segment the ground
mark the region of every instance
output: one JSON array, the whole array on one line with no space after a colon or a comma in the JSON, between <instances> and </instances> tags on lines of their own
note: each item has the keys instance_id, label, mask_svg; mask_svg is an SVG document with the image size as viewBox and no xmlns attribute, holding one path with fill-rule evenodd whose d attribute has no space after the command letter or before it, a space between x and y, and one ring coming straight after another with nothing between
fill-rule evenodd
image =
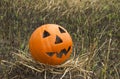
<instances>
[{"instance_id":1,"label":"ground","mask_svg":"<svg viewBox=\"0 0 120 79\"><path fill-rule=\"evenodd\" d=\"M118 0L83 0L85 1L79 0L75 0L71 1L67 0L37 0L33 1L29 0L1 0L0 3L0 79L51 79L105 79L120 79L120 7L120 1ZM47 24L50 23L58 24L65 28L70 34L74 43L72 55L71 56L67 62L61 65L55 66L48 66L41 63L35 62L32 58L30 54L29 48L29 44L28 44L30 36L35 29L40 26L44 24Z\"/></svg>"}]
</instances>

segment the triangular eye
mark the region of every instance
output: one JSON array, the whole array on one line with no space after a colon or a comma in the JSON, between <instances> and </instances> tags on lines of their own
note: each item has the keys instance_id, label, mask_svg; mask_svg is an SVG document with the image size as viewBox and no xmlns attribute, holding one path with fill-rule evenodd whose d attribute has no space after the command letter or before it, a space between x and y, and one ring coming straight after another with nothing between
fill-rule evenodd
<instances>
[{"instance_id":1,"label":"triangular eye","mask_svg":"<svg viewBox=\"0 0 120 79\"><path fill-rule=\"evenodd\" d=\"M50 36L50 33L45 30L43 34L43 38Z\"/></svg>"},{"instance_id":2,"label":"triangular eye","mask_svg":"<svg viewBox=\"0 0 120 79\"><path fill-rule=\"evenodd\" d=\"M63 42L61 38L58 36L56 36L56 39L55 44L58 44Z\"/></svg>"},{"instance_id":3,"label":"triangular eye","mask_svg":"<svg viewBox=\"0 0 120 79\"><path fill-rule=\"evenodd\" d=\"M60 27L59 26L59 30L61 33L65 33L64 29L63 29Z\"/></svg>"}]
</instances>

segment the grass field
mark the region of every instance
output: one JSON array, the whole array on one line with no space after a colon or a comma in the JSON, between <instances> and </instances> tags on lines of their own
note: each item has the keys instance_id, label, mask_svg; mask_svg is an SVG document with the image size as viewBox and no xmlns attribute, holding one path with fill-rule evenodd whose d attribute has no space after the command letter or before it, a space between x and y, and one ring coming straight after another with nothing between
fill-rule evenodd
<instances>
[{"instance_id":1,"label":"grass field","mask_svg":"<svg viewBox=\"0 0 120 79\"><path fill-rule=\"evenodd\" d=\"M0 79L120 79L120 0L70 0L72 1L66 0L0 0ZM74 45L72 54L69 60L65 64L57 66L45 66L47 65L37 63L33 60L32 59L29 54L29 47L28 42L31 34L35 29L41 25L48 23L53 23L58 24L64 27L70 34L73 40Z\"/></svg>"}]
</instances>

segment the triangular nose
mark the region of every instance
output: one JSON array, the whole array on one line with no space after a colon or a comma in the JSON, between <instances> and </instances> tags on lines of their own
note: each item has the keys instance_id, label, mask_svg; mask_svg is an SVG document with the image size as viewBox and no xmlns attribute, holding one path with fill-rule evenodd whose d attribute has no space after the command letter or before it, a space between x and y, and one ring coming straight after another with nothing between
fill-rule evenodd
<instances>
[{"instance_id":1,"label":"triangular nose","mask_svg":"<svg viewBox=\"0 0 120 79\"><path fill-rule=\"evenodd\" d=\"M60 37L56 35L56 39L55 44L58 44L63 42L61 38Z\"/></svg>"}]
</instances>

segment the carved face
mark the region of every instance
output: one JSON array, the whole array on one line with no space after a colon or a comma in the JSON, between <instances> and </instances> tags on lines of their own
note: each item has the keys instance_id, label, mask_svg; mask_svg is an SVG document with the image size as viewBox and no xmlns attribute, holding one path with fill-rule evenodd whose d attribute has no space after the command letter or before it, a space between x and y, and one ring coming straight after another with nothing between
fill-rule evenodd
<instances>
[{"instance_id":1,"label":"carved face","mask_svg":"<svg viewBox=\"0 0 120 79\"><path fill-rule=\"evenodd\" d=\"M65 59L68 59L72 51L72 40L68 32L62 27L58 25L54 24L45 24L47 25L43 25L36 29L33 33L30 38L29 45L30 51L33 58L38 61L45 64L56 65L61 64L67 60Z\"/></svg>"}]
</instances>

